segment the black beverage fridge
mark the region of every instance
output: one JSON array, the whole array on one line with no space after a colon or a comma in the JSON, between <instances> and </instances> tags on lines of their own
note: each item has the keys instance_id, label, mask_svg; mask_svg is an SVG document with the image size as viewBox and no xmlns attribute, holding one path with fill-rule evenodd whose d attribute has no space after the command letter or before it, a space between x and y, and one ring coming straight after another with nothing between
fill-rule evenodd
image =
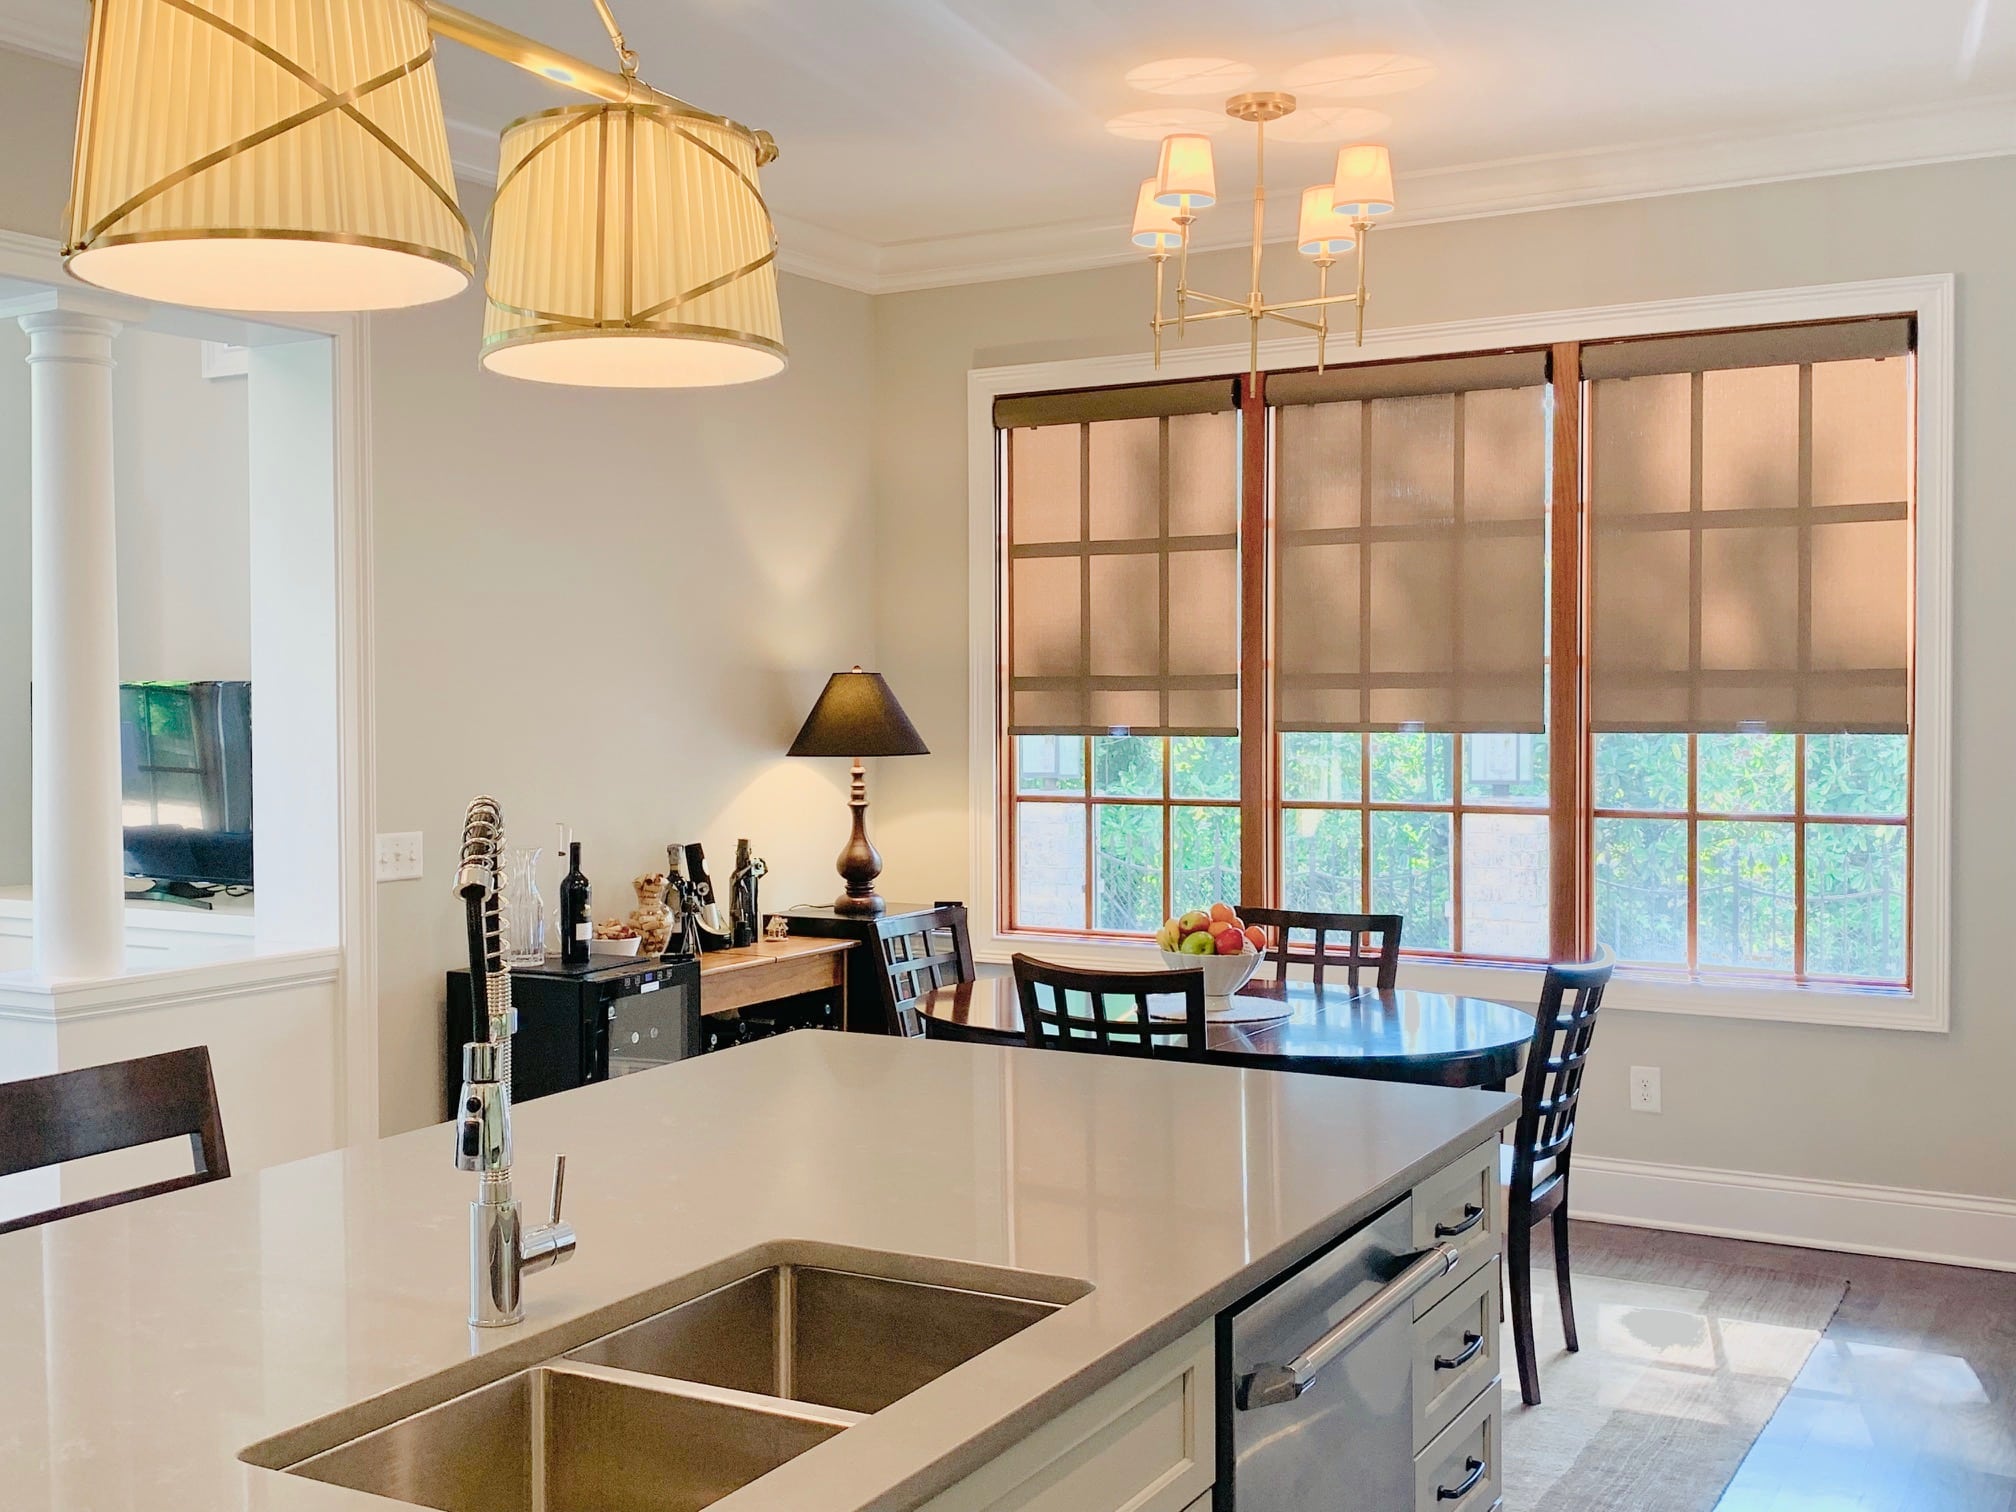
<instances>
[{"instance_id":1,"label":"black beverage fridge","mask_svg":"<svg viewBox=\"0 0 2016 1512\"><path fill-rule=\"evenodd\" d=\"M636 958L593 956L583 965L567 965L550 955L542 966L511 968L512 998L520 1020L513 1043L512 1098L521 1101L639 1071L698 1054L702 1048L698 961L692 957ZM473 1037L470 979L466 968L448 973L445 1108L452 1110L460 1093L460 1046Z\"/></svg>"}]
</instances>

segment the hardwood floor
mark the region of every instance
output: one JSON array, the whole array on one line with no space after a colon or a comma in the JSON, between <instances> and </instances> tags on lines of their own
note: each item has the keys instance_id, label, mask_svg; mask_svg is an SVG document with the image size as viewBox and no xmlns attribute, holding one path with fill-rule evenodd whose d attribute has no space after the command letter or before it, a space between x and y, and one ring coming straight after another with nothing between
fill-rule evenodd
<instances>
[{"instance_id":1,"label":"hardwood floor","mask_svg":"<svg viewBox=\"0 0 2016 1512\"><path fill-rule=\"evenodd\" d=\"M1577 1222L1571 1236L1577 1269L1602 1270L1605 1259L1629 1259L1653 1253L1840 1278L1849 1284L1843 1303L1809 1360L1713 1512L2016 1512L2016 1274ZM1543 1276L1552 1260L1535 1255L1535 1273Z\"/></svg>"}]
</instances>

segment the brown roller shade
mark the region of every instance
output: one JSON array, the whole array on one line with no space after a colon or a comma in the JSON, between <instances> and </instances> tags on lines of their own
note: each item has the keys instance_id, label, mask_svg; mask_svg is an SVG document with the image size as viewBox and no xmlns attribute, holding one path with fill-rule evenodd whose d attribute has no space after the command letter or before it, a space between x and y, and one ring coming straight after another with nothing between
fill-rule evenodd
<instances>
[{"instance_id":1,"label":"brown roller shade","mask_svg":"<svg viewBox=\"0 0 2016 1512\"><path fill-rule=\"evenodd\" d=\"M1880 318L1788 326L1767 326L1681 336L1642 338L1587 344L1582 348L1582 376L1589 380L1903 356L1912 349L1911 321L1906 317Z\"/></svg>"},{"instance_id":2,"label":"brown roller shade","mask_svg":"<svg viewBox=\"0 0 2016 1512\"><path fill-rule=\"evenodd\" d=\"M1445 358L1403 360L1368 363L1345 367L1269 375L1265 391L1268 404L1279 406L1338 402L1533 386L1546 382L1546 353L1539 350Z\"/></svg>"},{"instance_id":3,"label":"brown roller shade","mask_svg":"<svg viewBox=\"0 0 2016 1512\"><path fill-rule=\"evenodd\" d=\"M1266 396L1275 405L1277 614L1274 635L1277 725L1287 731L1541 732L1545 726L1547 421L1544 353L1389 364L1269 379Z\"/></svg>"},{"instance_id":4,"label":"brown roller shade","mask_svg":"<svg viewBox=\"0 0 2016 1512\"><path fill-rule=\"evenodd\" d=\"M1194 414L1219 413L1237 409L1236 388L1230 378L1098 389L1065 391L1000 397L995 400L994 424L1003 429Z\"/></svg>"},{"instance_id":5,"label":"brown roller shade","mask_svg":"<svg viewBox=\"0 0 2016 1512\"><path fill-rule=\"evenodd\" d=\"M1238 415L1224 403L1143 415L1130 412L1143 395L1164 395L1181 406L1232 393L1230 382L1160 386L999 402L996 413L1025 419L1007 427L1007 727L1011 734L1237 735L1238 727L1239 609L1238 534L1239 480ZM1069 399L1081 418L1028 423L1027 416L1067 414L1040 406ZM1107 408L1112 418L1086 418Z\"/></svg>"},{"instance_id":6,"label":"brown roller shade","mask_svg":"<svg viewBox=\"0 0 2016 1512\"><path fill-rule=\"evenodd\" d=\"M1904 733L1909 723L1912 554L1912 394L1907 321L1881 320L1585 347L1589 447L1586 483L1592 599L1587 661L1592 725L1599 731Z\"/></svg>"}]
</instances>

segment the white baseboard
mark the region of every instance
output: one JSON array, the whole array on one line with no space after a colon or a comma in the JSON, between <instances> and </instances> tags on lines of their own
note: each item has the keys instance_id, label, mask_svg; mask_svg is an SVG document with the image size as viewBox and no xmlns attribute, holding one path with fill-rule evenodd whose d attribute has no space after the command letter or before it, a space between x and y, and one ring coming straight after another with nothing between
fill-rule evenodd
<instances>
[{"instance_id":1,"label":"white baseboard","mask_svg":"<svg viewBox=\"0 0 2016 1512\"><path fill-rule=\"evenodd\" d=\"M1575 1218L1849 1252L2016 1271L2016 1200L1649 1163L1578 1154L1571 1185L1571 1210Z\"/></svg>"}]
</instances>

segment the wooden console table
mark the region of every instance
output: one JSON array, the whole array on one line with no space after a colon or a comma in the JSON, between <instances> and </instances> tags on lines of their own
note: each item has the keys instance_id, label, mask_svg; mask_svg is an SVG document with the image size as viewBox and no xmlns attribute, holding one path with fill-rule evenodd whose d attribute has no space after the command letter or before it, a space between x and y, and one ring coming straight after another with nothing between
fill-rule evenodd
<instances>
[{"instance_id":1,"label":"wooden console table","mask_svg":"<svg viewBox=\"0 0 2016 1512\"><path fill-rule=\"evenodd\" d=\"M832 994L844 1029L847 1017L847 954L853 947L853 940L794 937L781 941L759 941L756 945L703 953L700 959L700 1008L703 1015L730 1013L743 1008L810 993Z\"/></svg>"}]
</instances>

